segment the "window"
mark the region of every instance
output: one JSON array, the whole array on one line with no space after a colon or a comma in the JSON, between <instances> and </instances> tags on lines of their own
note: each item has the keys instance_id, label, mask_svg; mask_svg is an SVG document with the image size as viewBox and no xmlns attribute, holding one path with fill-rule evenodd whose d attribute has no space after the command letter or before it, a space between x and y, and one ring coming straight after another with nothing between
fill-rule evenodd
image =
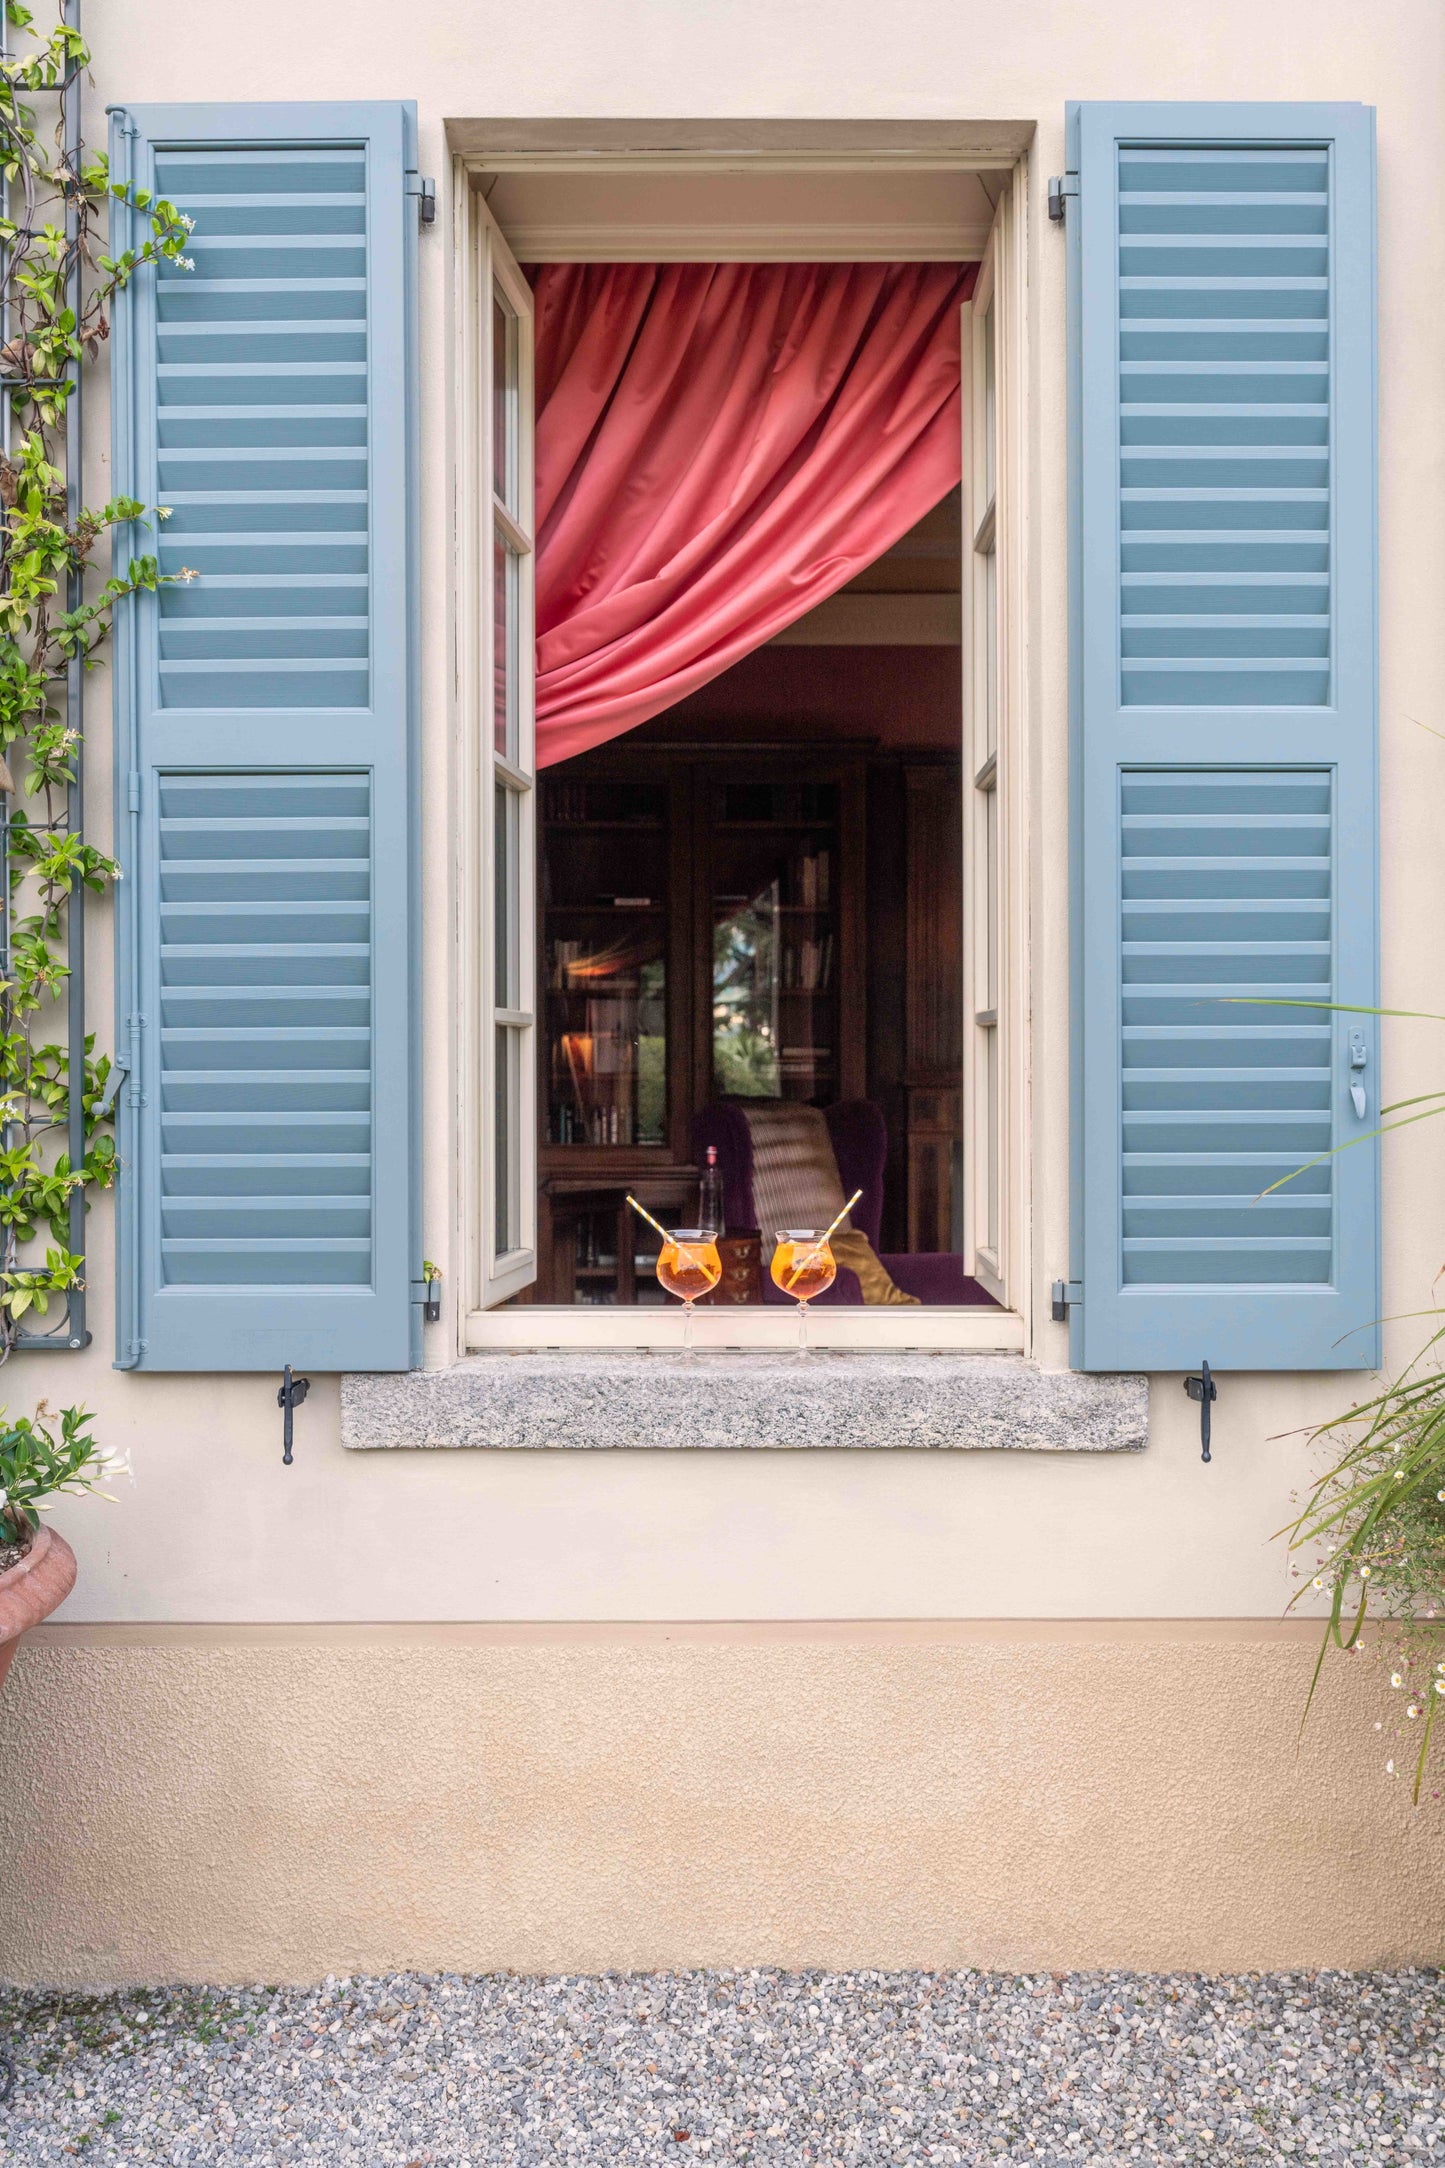
<instances>
[{"instance_id":1,"label":"window","mask_svg":"<svg viewBox=\"0 0 1445 2168\"><path fill-rule=\"evenodd\" d=\"M969 873L965 964L968 1041L964 1086L970 1133L967 1236L972 1272L1000 1300L1018 1300L1018 1268L1010 1252L1010 1232L1022 1219L1022 1204L1011 1211L1017 1119L1012 1100L1018 1054L1014 1043L1017 1001L1012 984L1019 941L1012 911L1015 883L1010 828L1015 806L1014 697L1006 607L1011 585L1000 569L1010 538L1008 493L1002 489L1005 368L1003 350L1007 294L998 275L1004 207L983 260L973 298L964 457L969 561L966 572L966 769L972 781L966 813Z\"/></svg>"},{"instance_id":2,"label":"window","mask_svg":"<svg viewBox=\"0 0 1445 2168\"><path fill-rule=\"evenodd\" d=\"M712 1100L757 1098L822 1106L872 1095L873 985L888 978L871 945L875 820L873 770L831 741L791 755L762 727L735 751L714 741L658 746L627 739L549 769L534 791L530 669L529 292L465 170L460 175L473 232L465 351L473 421L459 433L458 491L485 475L464 586L460 641L464 751L479 785L463 857L474 900L462 1106L472 1108L473 1166L457 1190L472 1262L466 1346L673 1345L681 1318L653 1286L654 1243L621 1206L626 1186L676 1225L697 1199L690 1122ZM953 1033L953 1088L938 1057L899 1083L888 1124L918 1146L879 1252L946 1253L976 1293L923 1295L924 1306L818 1310L812 1324L817 1346L1022 1348L1016 975L1020 972L1016 764L1019 673L1012 660L1017 405L1003 379L1016 360L1012 188L1002 172L967 180L985 214L982 275L962 316L964 487L940 512L953 571L949 582L908 579L832 599L862 620L912 624L897 655L920 638L952 675L953 739L895 772L897 835L939 870L935 983L951 986L915 1033L917 968L887 988L906 1030L939 1049ZM791 1309L751 1307L699 1312L698 1345L791 1345ZM828 640L868 643L838 609ZM916 539L914 555L940 552L937 532Z\"/></svg>"},{"instance_id":3,"label":"window","mask_svg":"<svg viewBox=\"0 0 1445 2168\"><path fill-rule=\"evenodd\" d=\"M471 547L462 551L463 574L488 602L471 620L479 637L461 654L464 702L479 751L477 801L463 841L477 939L463 942L463 1013L471 1019L472 1058L482 1079L474 1184L469 1186L473 1300L490 1307L530 1284L535 1266L536 1172L535 1103L534 722L533 709L531 308L528 287L496 227L479 205L473 228L476 306L462 336L463 381L471 384L467 436L474 474L484 477Z\"/></svg>"}]
</instances>

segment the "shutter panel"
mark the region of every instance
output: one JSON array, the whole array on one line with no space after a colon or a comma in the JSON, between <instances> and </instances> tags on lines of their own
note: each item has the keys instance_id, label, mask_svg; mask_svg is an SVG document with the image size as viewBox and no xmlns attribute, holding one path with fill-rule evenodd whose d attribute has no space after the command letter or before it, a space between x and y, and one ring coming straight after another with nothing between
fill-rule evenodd
<instances>
[{"instance_id":1,"label":"shutter panel","mask_svg":"<svg viewBox=\"0 0 1445 2168\"><path fill-rule=\"evenodd\" d=\"M117 649L117 790L119 1042L131 1065L120 1103L119 1365L152 1370L403 1369L419 1357L414 991L416 719L411 518L414 115L402 104L139 107L115 116L112 169L193 216L192 269L141 272L116 309L115 483L170 516L133 546L199 578L128 605Z\"/></svg>"},{"instance_id":2,"label":"shutter panel","mask_svg":"<svg viewBox=\"0 0 1445 2168\"><path fill-rule=\"evenodd\" d=\"M1379 1103L1376 1019L1298 1003L1375 1004L1377 988L1373 114L1360 105L1085 105L1071 109L1071 260L1074 1081L1073 1361L1084 1369L1345 1369L1379 1362L1378 1153L1374 1142L1338 1152L1265 1197L1271 1183L1376 1127Z\"/></svg>"}]
</instances>

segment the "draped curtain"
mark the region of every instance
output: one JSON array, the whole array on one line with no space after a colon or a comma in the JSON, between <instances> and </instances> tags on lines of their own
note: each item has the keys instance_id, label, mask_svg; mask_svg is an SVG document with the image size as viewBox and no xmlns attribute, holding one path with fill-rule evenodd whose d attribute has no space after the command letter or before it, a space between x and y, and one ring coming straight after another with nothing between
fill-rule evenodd
<instances>
[{"instance_id":1,"label":"draped curtain","mask_svg":"<svg viewBox=\"0 0 1445 2168\"><path fill-rule=\"evenodd\" d=\"M852 580L960 481L960 304L971 291L976 267L944 264L635 264L548 265L536 268L537 765L544 768L628 731L702 686Z\"/></svg>"}]
</instances>

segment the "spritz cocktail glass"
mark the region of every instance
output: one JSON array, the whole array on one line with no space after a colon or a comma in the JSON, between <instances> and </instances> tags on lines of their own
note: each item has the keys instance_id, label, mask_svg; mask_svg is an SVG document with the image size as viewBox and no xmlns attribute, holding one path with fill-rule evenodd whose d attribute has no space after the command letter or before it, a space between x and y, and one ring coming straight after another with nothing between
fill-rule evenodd
<instances>
[{"instance_id":1,"label":"spritz cocktail glass","mask_svg":"<svg viewBox=\"0 0 1445 2168\"><path fill-rule=\"evenodd\" d=\"M831 1286L836 1276L836 1263L826 1231L807 1229L778 1230L770 1270L775 1284L798 1304L798 1355L807 1353L807 1304Z\"/></svg>"},{"instance_id":2,"label":"spritz cocktail glass","mask_svg":"<svg viewBox=\"0 0 1445 2168\"><path fill-rule=\"evenodd\" d=\"M666 1292L682 1300L684 1308L683 1350L692 1353L693 1304L716 1286L721 1276L721 1265L714 1230L693 1228L667 1231L656 1267L658 1281Z\"/></svg>"}]
</instances>

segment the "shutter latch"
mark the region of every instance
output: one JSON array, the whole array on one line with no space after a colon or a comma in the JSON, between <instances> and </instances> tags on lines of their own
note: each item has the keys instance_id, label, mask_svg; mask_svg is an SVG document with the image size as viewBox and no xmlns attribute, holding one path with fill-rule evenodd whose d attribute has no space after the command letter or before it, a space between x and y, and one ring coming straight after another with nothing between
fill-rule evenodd
<instances>
[{"instance_id":1,"label":"shutter latch","mask_svg":"<svg viewBox=\"0 0 1445 2168\"><path fill-rule=\"evenodd\" d=\"M1051 221L1063 223L1066 216L1066 202L1068 198L1079 198L1079 177L1077 172L1070 172L1063 175L1050 177L1048 184L1048 214Z\"/></svg>"},{"instance_id":2,"label":"shutter latch","mask_svg":"<svg viewBox=\"0 0 1445 2168\"><path fill-rule=\"evenodd\" d=\"M277 1403L283 1412L283 1465L293 1464L293 1410L304 1401L309 1392L310 1379L294 1376L291 1367L288 1363L283 1368L283 1382L277 1393Z\"/></svg>"},{"instance_id":3,"label":"shutter latch","mask_svg":"<svg viewBox=\"0 0 1445 2168\"><path fill-rule=\"evenodd\" d=\"M423 1260L423 1276L420 1282L413 1281L413 1300L421 1304L425 1322L436 1323L441 1320L441 1297L442 1275L438 1266L430 1260Z\"/></svg>"},{"instance_id":4,"label":"shutter latch","mask_svg":"<svg viewBox=\"0 0 1445 2168\"><path fill-rule=\"evenodd\" d=\"M1351 1074L1349 1086L1352 1104L1356 1118L1363 1121L1367 1113L1367 1100L1362 1074L1368 1063L1368 1046L1362 1029L1356 1028L1350 1032L1350 1045L1349 1066Z\"/></svg>"},{"instance_id":5,"label":"shutter latch","mask_svg":"<svg viewBox=\"0 0 1445 2168\"><path fill-rule=\"evenodd\" d=\"M1061 1279L1053 1282L1051 1292L1051 1319L1057 1323L1067 1323L1069 1307L1083 1305L1083 1287L1080 1281L1065 1281Z\"/></svg>"},{"instance_id":6,"label":"shutter latch","mask_svg":"<svg viewBox=\"0 0 1445 2168\"><path fill-rule=\"evenodd\" d=\"M1205 1360L1201 1364L1201 1374L1186 1377L1183 1382L1186 1394L1200 1405L1201 1445L1201 1461L1206 1464L1211 1463L1211 1407L1217 1396L1217 1386L1212 1375L1209 1363Z\"/></svg>"}]
</instances>

